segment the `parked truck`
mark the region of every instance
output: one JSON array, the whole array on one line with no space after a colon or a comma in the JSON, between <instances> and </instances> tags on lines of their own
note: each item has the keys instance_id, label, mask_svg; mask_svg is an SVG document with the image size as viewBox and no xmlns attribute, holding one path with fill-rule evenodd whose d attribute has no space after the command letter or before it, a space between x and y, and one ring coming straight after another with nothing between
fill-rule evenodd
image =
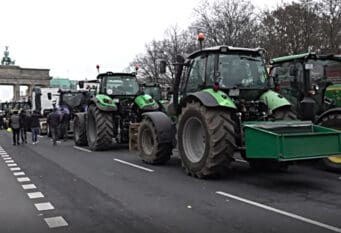
<instances>
[{"instance_id":1,"label":"parked truck","mask_svg":"<svg viewBox=\"0 0 341 233\"><path fill-rule=\"evenodd\" d=\"M340 130L341 130L341 55L318 55L312 52L276 58L271 60L271 75L275 78L276 86L276 90L293 104L293 109L298 118L306 120L310 120L319 125ZM319 161L322 167L331 171L341 171L341 156L332 156Z\"/></svg>"},{"instance_id":2,"label":"parked truck","mask_svg":"<svg viewBox=\"0 0 341 233\"><path fill-rule=\"evenodd\" d=\"M297 121L295 114L291 111L292 105L285 97L274 91L265 66L263 49L238 48L227 46L218 46L198 50L187 57L179 56L175 65L176 70L174 88L173 102L166 113L156 111L145 113L139 127L138 136L138 143L139 155L144 162L152 164L160 164L165 163L169 160L172 153L172 149L176 147L183 167L186 173L197 178L214 177L224 173L236 154L240 153L244 159L248 161L252 167L271 167L275 169L284 169L293 161L321 158L336 154L341 154L341 139L339 131L312 124L310 121Z\"/></svg>"}]
</instances>

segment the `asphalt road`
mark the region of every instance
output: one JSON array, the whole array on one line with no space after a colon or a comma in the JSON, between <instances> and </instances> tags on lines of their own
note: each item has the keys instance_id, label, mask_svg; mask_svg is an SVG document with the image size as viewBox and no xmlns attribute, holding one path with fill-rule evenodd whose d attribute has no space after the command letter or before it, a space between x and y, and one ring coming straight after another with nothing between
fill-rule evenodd
<instances>
[{"instance_id":1,"label":"asphalt road","mask_svg":"<svg viewBox=\"0 0 341 233\"><path fill-rule=\"evenodd\" d=\"M29 144L12 147L10 135L6 132L0 131L0 154L3 161L0 161L0 233L15 232L127 232L235 232L241 233L254 232L298 232L302 233L341 232L341 174L329 173L307 166L292 166L287 173L276 173L256 172L249 169L248 164L240 161L235 162L225 178L217 180L200 180L186 176L181 167L179 159L175 157L165 166L151 166L142 163L136 154L128 152L126 148L121 146L105 152L92 152L79 148L75 148L72 141L63 142L54 147L48 138L40 138L40 142L35 145ZM28 190L23 189L23 184L34 184L36 188ZM31 199L27 193L34 193L39 197ZM21 171L10 171L16 167ZM25 172L21 176L16 172ZM47 207L38 211L38 207Z\"/></svg>"}]
</instances>

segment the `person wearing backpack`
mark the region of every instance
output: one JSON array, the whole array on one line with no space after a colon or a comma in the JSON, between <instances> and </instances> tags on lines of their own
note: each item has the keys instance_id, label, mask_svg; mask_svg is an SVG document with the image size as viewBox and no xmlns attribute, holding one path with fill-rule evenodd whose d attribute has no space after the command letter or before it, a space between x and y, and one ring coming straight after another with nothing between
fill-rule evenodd
<instances>
[{"instance_id":1,"label":"person wearing backpack","mask_svg":"<svg viewBox=\"0 0 341 233\"><path fill-rule=\"evenodd\" d=\"M17 110L14 110L12 116L11 114L9 124L12 129L13 137L13 145L20 145L19 141L20 127L20 119Z\"/></svg>"}]
</instances>

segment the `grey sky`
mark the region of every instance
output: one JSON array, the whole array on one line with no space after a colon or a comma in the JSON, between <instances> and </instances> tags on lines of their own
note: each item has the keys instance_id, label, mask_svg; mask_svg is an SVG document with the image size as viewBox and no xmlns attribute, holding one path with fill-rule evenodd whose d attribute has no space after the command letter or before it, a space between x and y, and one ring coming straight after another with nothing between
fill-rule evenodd
<instances>
[{"instance_id":1,"label":"grey sky","mask_svg":"<svg viewBox=\"0 0 341 233\"><path fill-rule=\"evenodd\" d=\"M68 0L49 1L43 0L0 0L0 19L1 23L0 38L0 46L1 58L5 46L8 44L11 58L16 60L16 64L22 67L33 68L49 68L51 77L63 77L73 79L95 78L96 74L95 64L100 64L102 71L121 71L126 68L136 55L144 52L144 45L154 39L162 39L166 29L173 25L177 25L182 29L186 29L193 16L193 8L199 4L200 0L145 0L141 1L135 0L114 1L110 0L84 0L80 1ZM263 0L251 0L258 7L274 7L280 0L267 1ZM9 96L3 87L0 91L0 99L4 100L4 96Z\"/></svg>"}]
</instances>

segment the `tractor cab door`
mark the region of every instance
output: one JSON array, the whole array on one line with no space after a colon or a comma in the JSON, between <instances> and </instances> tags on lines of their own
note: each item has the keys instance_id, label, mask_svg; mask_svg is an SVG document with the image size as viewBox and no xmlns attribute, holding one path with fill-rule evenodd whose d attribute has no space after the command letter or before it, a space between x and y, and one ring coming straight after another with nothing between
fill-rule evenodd
<instances>
[{"instance_id":1,"label":"tractor cab door","mask_svg":"<svg viewBox=\"0 0 341 233\"><path fill-rule=\"evenodd\" d=\"M198 91L198 90L202 89L203 85L205 81L205 71L206 57L201 56L197 56L199 57L194 58L191 63L186 76L187 77L184 81L184 85L182 89L184 94Z\"/></svg>"}]
</instances>

